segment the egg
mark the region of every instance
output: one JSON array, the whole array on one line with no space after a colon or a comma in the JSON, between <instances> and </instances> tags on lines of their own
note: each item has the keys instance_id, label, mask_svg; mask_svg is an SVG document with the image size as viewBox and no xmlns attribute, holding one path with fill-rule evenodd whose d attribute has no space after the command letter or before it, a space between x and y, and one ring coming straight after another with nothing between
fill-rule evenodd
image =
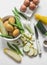
<instances>
[{"instance_id":1,"label":"egg","mask_svg":"<svg viewBox=\"0 0 47 65\"><path fill-rule=\"evenodd\" d=\"M28 7L30 3L30 1L29 0L25 0L24 3L25 6Z\"/></svg>"},{"instance_id":2,"label":"egg","mask_svg":"<svg viewBox=\"0 0 47 65\"><path fill-rule=\"evenodd\" d=\"M25 12L27 8L25 5L22 5L20 9L20 11Z\"/></svg>"},{"instance_id":3,"label":"egg","mask_svg":"<svg viewBox=\"0 0 47 65\"><path fill-rule=\"evenodd\" d=\"M16 37L18 36L20 32L19 29L15 29L13 32L13 36Z\"/></svg>"},{"instance_id":4,"label":"egg","mask_svg":"<svg viewBox=\"0 0 47 65\"><path fill-rule=\"evenodd\" d=\"M33 1L37 6L39 2L39 0L33 0Z\"/></svg>"},{"instance_id":5,"label":"egg","mask_svg":"<svg viewBox=\"0 0 47 65\"><path fill-rule=\"evenodd\" d=\"M14 28L12 28L14 27L7 22L9 21L5 21L4 23L4 27L5 27L7 31L12 32Z\"/></svg>"},{"instance_id":6,"label":"egg","mask_svg":"<svg viewBox=\"0 0 47 65\"><path fill-rule=\"evenodd\" d=\"M14 17L10 17L8 21L12 24L16 23L15 22L15 18Z\"/></svg>"},{"instance_id":7,"label":"egg","mask_svg":"<svg viewBox=\"0 0 47 65\"><path fill-rule=\"evenodd\" d=\"M33 10L37 7L36 6L33 2L30 2L29 8L31 9L29 10Z\"/></svg>"}]
</instances>

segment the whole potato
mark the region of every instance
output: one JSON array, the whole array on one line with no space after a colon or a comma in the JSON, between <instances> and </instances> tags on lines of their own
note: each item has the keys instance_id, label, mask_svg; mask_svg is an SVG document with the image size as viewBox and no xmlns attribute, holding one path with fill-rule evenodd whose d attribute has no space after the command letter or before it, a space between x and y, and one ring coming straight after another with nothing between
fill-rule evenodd
<instances>
[{"instance_id":1,"label":"whole potato","mask_svg":"<svg viewBox=\"0 0 47 65\"><path fill-rule=\"evenodd\" d=\"M18 36L20 32L19 29L15 29L13 32L13 36L16 37Z\"/></svg>"},{"instance_id":2,"label":"whole potato","mask_svg":"<svg viewBox=\"0 0 47 65\"><path fill-rule=\"evenodd\" d=\"M12 36L13 36L13 33L12 32L8 32L9 35Z\"/></svg>"},{"instance_id":3,"label":"whole potato","mask_svg":"<svg viewBox=\"0 0 47 65\"><path fill-rule=\"evenodd\" d=\"M25 6L28 7L30 3L30 1L29 0L25 0L24 3Z\"/></svg>"},{"instance_id":4,"label":"whole potato","mask_svg":"<svg viewBox=\"0 0 47 65\"><path fill-rule=\"evenodd\" d=\"M12 32L14 30L13 26L8 23L8 21L5 21L4 23L4 27L5 27L7 31Z\"/></svg>"},{"instance_id":5,"label":"whole potato","mask_svg":"<svg viewBox=\"0 0 47 65\"><path fill-rule=\"evenodd\" d=\"M22 5L20 9L20 11L25 12L27 8L25 5Z\"/></svg>"},{"instance_id":6,"label":"whole potato","mask_svg":"<svg viewBox=\"0 0 47 65\"><path fill-rule=\"evenodd\" d=\"M33 0L33 1L37 6L39 2L39 0Z\"/></svg>"},{"instance_id":7,"label":"whole potato","mask_svg":"<svg viewBox=\"0 0 47 65\"><path fill-rule=\"evenodd\" d=\"M15 18L14 17L10 17L8 21L12 24L16 23L15 22Z\"/></svg>"},{"instance_id":8,"label":"whole potato","mask_svg":"<svg viewBox=\"0 0 47 65\"><path fill-rule=\"evenodd\" d=\"M29 7L32 11L33 10L36 8L36 5L32 2L31 1Z\"/></svg>"},{"instance_id":9,"label":"whole potato","mask_svg":"<svg viewBox=\"0 0 47 65\"><path fill-rule=\"evenodd\" d=\"M5 29L8 23L8 21L4 21L4 25Z\"/></svg>"}]
</instances>

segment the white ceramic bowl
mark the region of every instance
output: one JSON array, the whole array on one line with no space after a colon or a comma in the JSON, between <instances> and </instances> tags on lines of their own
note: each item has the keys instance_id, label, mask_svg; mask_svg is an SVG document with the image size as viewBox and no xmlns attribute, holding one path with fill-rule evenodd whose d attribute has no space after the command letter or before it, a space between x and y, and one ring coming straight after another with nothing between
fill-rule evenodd
<instances>
[{"instance_id":1,"label":"white ceramic bowl","mask_svg":"<svg viewBox=\"0 0 47 65\"><path fill-rule=\"evenodd\" d=\"M9 42L14 41L18 39L20 39L18 38L22 35L20 34L15 38L11 39L2 37L1 38ZM11 15L7 15L9 16L6 16L2 18L3 22L5 21L10 17L15 17Z\"/></svg>"},{"instance_id":2,"label":"white ceramic bowl","mask_svg":"<svg viewBox=\"0 0 47 65\"><path fill-rule=\"evenodd\" d=\"M15 41L21 37L21 34L15 38L10 39L8 38L0 37L0 38L5 40L9 42Z\"/></svg>"}]
</instances>

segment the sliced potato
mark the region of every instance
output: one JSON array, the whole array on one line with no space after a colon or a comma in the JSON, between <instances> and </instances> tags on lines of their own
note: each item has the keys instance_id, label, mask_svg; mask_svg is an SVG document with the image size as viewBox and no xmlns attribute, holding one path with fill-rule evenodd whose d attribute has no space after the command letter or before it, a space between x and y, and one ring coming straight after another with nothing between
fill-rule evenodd
<instances>
[{"instance_id":1,"label":"sliced potato","mask_svg":"<svg viewBox=\"0 0 47 65\"><path fill-rule=\"evenodd\" d=\"M34 48L34 56L37 56L38 52L37 54L37 49Z\"/></svg>"},{"instance_id":2,"label":"sliced potato","mask_svg":"<svg viewBox=\"0 0 47 65\"><path fill-rule=\"evenodd\" d=\"M21 62L21 56L19 55L15 52L7 48L5 48L4 51L5 55L6 54L13 59L18 62Z\"/></svg>"},{"instance_id":3,"label":"sliced potato","mask_svg":"<svg viewBox=\"0 0 47 65\"><path fill-rule=\"evenodd\" d=\"M25 51L23 52L29 52L30 50L29 46L27 45L25 45L23 50Z\"/></svg>"},{"instance_id":4,"label":"sliced potato","mask_svg":"<svg viewBox=\"0 0 47 65\"><path fill-rule=\"evenodd\" d=\"M32 57L34 54L34 49L32 48L31 47L29 53L28 51L28 56Z\"/></svg>"}]
</instances>

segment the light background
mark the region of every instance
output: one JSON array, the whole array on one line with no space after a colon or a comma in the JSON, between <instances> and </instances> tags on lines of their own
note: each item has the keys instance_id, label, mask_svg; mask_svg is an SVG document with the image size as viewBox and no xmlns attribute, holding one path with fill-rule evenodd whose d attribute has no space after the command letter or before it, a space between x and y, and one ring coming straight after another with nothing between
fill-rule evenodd
<instances>
[{"instance_id":1,"label":"light background","mask_svg":"<svg viewBox=\"0 0 47 65\"><path fill-rule=\"evenodd\" d=\"M3 48L6 47L6 42L5 41L0 39L0 65L47 65L47 52L44 51L43 44L43 39L44 41L43 35L42 37L40 33L40 39L42 50L42 57L41 58L38 56L34 58L30 58L24 55L23 59L22 57L22 62L19 64L18 64L10 58L3 53ZM13 7L17 6L15 7L20 8L18 7L22 4L23 0L0 0L0 17L4 17L5 15L9 15L10 14L11 16L12 12ZM36 13L41 13L39 14L46 15L47 17L47 0L40 0L40 2L38 10L37 9ZM35 21L33 17L31 20L31 21Z\"/></svg>"}]
</instances>

